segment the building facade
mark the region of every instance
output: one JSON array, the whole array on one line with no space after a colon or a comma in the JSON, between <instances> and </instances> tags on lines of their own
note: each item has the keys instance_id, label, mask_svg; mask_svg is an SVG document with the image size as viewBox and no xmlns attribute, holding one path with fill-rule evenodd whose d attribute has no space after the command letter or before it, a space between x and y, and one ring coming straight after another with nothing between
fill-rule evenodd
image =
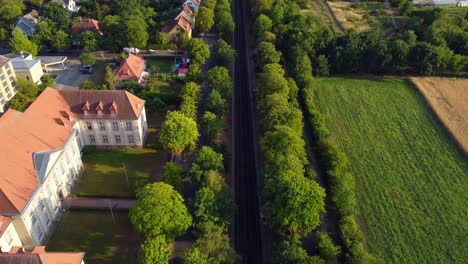
<instances>
[{"instance_id":1,"label":"building facade","mask_svg":"<svg viewBox=\"0 0 468 264\"><path fill-rule=\"evenodd\" d=\"M9 58L0 55L0 113L4 112L7 106L7 104L14 96L18 91L16 84L16 76L12 66L11 60Z\"/></svg>"},{"instance_id":2,"label":"building facade","mask_svg":"<svg viewBox=\"0 0 468 264\"><path fill-rule=\"evenodd\" d=\"M14 58L13 57L11 61L15 74L17 78L23 78L31 81L36 84L41 84L41 78L44 74L41 64L41 61L37 59L32 59L32 57L29 53L28 56L21 55Z\"/></svg>"},{"instance_id":3,"label":"building facade","mask_svg":"<svg viewBox=\"0 0 468 264\"><path fill-rule=\"evenodd\" d=\"M13 247L20 246L28 248L41 245L52 235L53 230L61 215L62 201L69 196L84 168L81 159L81 150L86 145L93 145L105 147L143 147L147 132L146 115L143 100L125 91L112 91L74 90L60 91L47 87L31 106L23 113L9 109L0 119L0 144L3 148L0 152L0 220L9 225L0 225L0 245L3 252L7 252Z\"/></svg>"}]
</instances>

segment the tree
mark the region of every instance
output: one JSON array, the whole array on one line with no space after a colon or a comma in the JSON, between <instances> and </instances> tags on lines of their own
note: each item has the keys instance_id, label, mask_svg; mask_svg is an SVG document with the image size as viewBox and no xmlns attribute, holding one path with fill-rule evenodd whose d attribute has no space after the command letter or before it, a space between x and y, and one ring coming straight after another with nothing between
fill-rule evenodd
<instances>
[{"instance_id":1,"label":"tree","mask_svg":"<svg viewBox=\"0 0 468 264\"><path fill-rule=\"evenodd\" d=\"M169 111L166 116L166 119L162 125L160 136L160 141L166 150L174 154L181 154L184 150L192 151L195 147L198 140L199 134L196 122L193 119L189 118L178 112L174 111L173 112Z\"/></svg>"},{"instance_id":2,"label":"tree","mask_svg":"<svg viewBox=\"0 0 468 264\"><path fill-rule=\"evenodd\" d=\"M210 264L218 264L222 263L231 264L240 263L241 259L236 253L230 246L229 236L223 232L223 226L218 226L211 223L204 223L198 227L200 231L199 232L200 234L193 247L199 249L200 252L208 257Z\"/></svg>"},{"instance_id":3,"label":"tree","mask_svg":"<svg viewBox=\"0 0 468 264\"><path fill-rule=\"evenodd\" d=\"M51 39L51 46L56 49L58 50L65 49L69 47L70 47L70 42L68 34L66 32L59 30L61 31L56 32L55 37Z\"/></svg>"},{"instance_id":4,"label":"tree","mask_svg":"<svg viewBox=\"0 0 468 264\"><path fill-rule=\"evenodd\" d=\"M254 2L254 6L253 8L255 12L255 13L259 14L261 13L265 13L269 12L272 8L273 2L273 0L259 0Z\"/></svg>"},{"instance_id":5,"label":"tree","mask_svg":"<svg viewBox=\"0 0 468 264\"><path fill-rule=\"evenodd\" d=\"M289 88L288 83L284 75L284 71L281 65L277 64L268 64L263 67L263 70L260 74L258 79L257 92L260 98L264 98L266 95L276 93L285 94L283 95L287 96L289 92Z\"/></svg>"},{"instance_id":6,"label":"tree","mask_svg":"<svg viewBox=\"0 0 468 264\"><path fill-rule=\"evenodd\" d=\"M0 20L5 22L8 23L13 23L16 19L17 18L23 15L25 8L25 6L22 0L2 0L4 1L0 1Z\"/></svg>"},{"instance_id":7,"label":"tree","mask_svg":"<svg viewBox=\"0 0 468 264\"><path fill-rule=\"evenodd\" d=\"M317 58L317 64L316 71L316 75L321 76L328 76L329 74L329 69L328 60L326 56L324 55L319 55Z\"/></svg>"},{"instance_id":8,"label":"tree","mask_svg":"<svg viewBox=\"0 0 468 264\"><path fill-rule=\"evenodd\" d=\"M21 52L21 51L30 53L32 56L36 56L38 51L38 49L37 45L30 41L24 33L20 30L15 30L12 35L13 35L9 43L11 47L13 52Z\"/></svg>"},{"instance_id":9,"label":"tree","mask_svg":"<svg viewBox=\"0 0 468 264\"><path fill-rule=\"evenodd\" d=\"M177 236L181 235L189 228L192 223L192 218L185 205L182 196L169 185L158 181L157 183L147 184L142 190L137 193L137 201L134 207L130 209L129 217L136 230L147 239L155 238L161 235L165 235L167 240L171 240Z\"/></svg>"},{"instance_id":10,"label":"tree","mask_svg":"<svg viewBox=\"0 0 468 264\"><path fill-rule=\"evenodd\" d=\"M218 63L223 66L229 68L230 68L234 61L236 54L236 52L234 48L225 41L223 39L219 39L213 46L214 56Z\"/></svg>"},{"instance_id":11,"label":"tree","mask_svg":"<svg viewBox=\"0 0 468 264\"><path fill-rule=\"evenodd\" d=\"M161 181L170 185L174 187L174 189L179 190L182 186L183 171L184 171L182 166L178 166L175 162L170 161L165 164L164 168L164 172L162 176Z\"/></svg>"},{"instance_id":12,"label":"tree","mask_svg":"<svg viewBox=\"0 0 468 264\"><path fill-rule=\"evenodd\" d=\"M81 34L81 43L83 46L83 50L88 52L97 50L98 46L97 38L95 33L91 31L87 31Z\"/></svg>"},{"instance_id":13,"label":"tree","mask_svg":"<svg viewBox=\"0 0 468 264\"><path fill-rule=\"evenodd\" d=\"M53 2L49 2L49 3L43 6L43 11L42 9L43 17L47 18L55 24L54 29L59 30L61 30L65 32L68 32L71 22L69 11L61 5L57 3Z\"/></svg>"},{"instance_id":14,"label":"tree","mask_svg":"<svg viewBox=\"0 0 468 264\"><path fill-rule=\"evenodd\" d=\"M106 65L105 70L104 83L107 88L107 89L111 90L115 89L115 85L116 83L115 78L114 80L115 75L114 71L110 66Z\"/></svg>"},{"instance_id":15,"label":"tree","mask_svg":"<svg viewBox=\"0 0 468 264\"><path fill-rule=\"evenodd\" d=\"M257 59L258 65L262 66L268 64L278 63L280 60L281 56L281 52L277 51L275 47L272 43L268 42L262 42L258 44L257 49Z\"/></svg>"},{"instance_id":16,"label":"tree","mask_svg":"<svg viewBox=\"0 0 468 264\"><path fill-rule=\"evenodd\" d=\"M257 37L260 37L264 32L268 32L271 31L273 23L271 19L267 16L263 14L261 14L256 18L254 26Z\"/></svg>"},{"instance_id":17,"label":"tree","mask_svg":"<svg viewBox=\"0 0 468 264\"><path fill-rule=\"evenodd\" d=\"M325 260L329 262L336 260L339 255L341 251L339 246L334 245L334 244L330 237L325 233L320 233L319 236L318 243L317 248L318 246L319 255Z\"/></svg>"},{"instance_id":18,"label":"tree","mask_svg":"<svg viewBox=\"0 0 468 264\"><path fill-rule=\"evenodd\" d=\"M219 207L218 201L214 192L207 187L203 187L198 190L195 196L194 205L195 210L194 215L195 215L196 223L199 224L210 222L217 224L225 224L220 218Z\"/></svg>"},{"instance_id":19,"label":"tree","mask_svg":"<svg viewBox=\"0 0 468 264\"><path fill-rule=\"evenodd\" d=\"M141 247L141 252L139 256L140 263L143 264L166 263L168 263L172 253L170 245L165 238L163 234L154 238L150 238L146 239L144 243Z\"/></svg>"},{"instance_id":20,"label":"tree","mask_svg":"<svg viewBox=\"0 0 468 264\"><path fill-rule=\"evenodd\" d=\"M314 257L308 256L307 252L301 247L301 242L296 239L291 240L293 241L284 240L275 251L274 262L276 264L325 264L325 261L318 257Z\"/></svg>"},{"instance_id":21,"label":"tree","mask_svg":"<svg viewBox=\"0 0 468 264\"><path fill-rule=\"evenodd\" d=\"M146 47L148 39L147 24L143 16L138 14L136 14L124 19L125 30L124 30L127 42L127 44L131 47L143 48Z\"/></svg>"},{"instance_id":22,"label":"tree","mask_svg":"<svg viewBox=\"0 0 468 264\"><path fill-rule=\"evenodd\" d=\"M33 5L38 8L43 5L44 1L45 0L30 0L29 2Z\"/></svg>"},{"instance_id":23,"label":"tree","mask_svg":"<svg viewBox=\"0 0 468 264\"><path fill-rule=\"evenodd\" d=\"M399 69L407 64L408 56L410 50L410 46L404 41L400 39L398 39L390 42L389 46L391 55L392 55L392 60L390 61L390 65L393 70L399 70Z\"/></svg>"},{"instance_id":24,"label":"tree","mask_svg":"<svg viewBox=\"0 0 468 264\"><path fill-rule=\"evenodd\" d=\"M186 253L185 254L183 258L185 264L210 264L208 257L204 254L197 248L193 248Z\"/></svg>"},{"instance_id":25,"label":"tree","mask_svg":"<svg viewBox=\"0 0 468 264\"><path fill-rule=\"evenodd\" d=\"M209 30L213 27L214 23L214 10L203 6L199 9L196 19L195 24L195 28L201 31L201 32L205 32Z\"/></svg>"},{"instance_id":26,"label":"tree","mask_svg":"<svg viewBox=\"0 0 468 264\"><path fill-rule=\"evenodd\" d=\"M207 111L205 111L202 122L206 133L208 137L211 141L215 141L218 137L220 133L223 128L223 125L221 121L217 117L214 113Z\"/></svg>"},{"instance_id":27,"label":"tree","mask_svg":"<svg viewBox=\"0 0 468 264\"><path fill-rule=\"evenodd\" d=\"M265 32L264 32L258 37L257 42L269 42L273 44L275 44L276 40L276 35L274 33L267 31Z\"/></svg>"},{"instance_id":28,"label":"tree","mask_svg":"<svg viewBox=\"0 0 468 264\"><path fill-rule=\"evenodd\" d=\"M206 59L210 57L210 51L208 45L201 39L196 38L192 38L187 42L186 47L188 54L192 61L192 64L196 64L200 66L204 64L206 60Z\"/></svg>"},{"instance_id":29,"label":"tree","mask_svg":"<svg viewBox=\"0 0 468 264\"><path fill-rule=\"evenodd\" d=\"M219 11L216 15L216 28L224 38L230 34L234 31L235 25L231 12L230 8L229 10L223 10Z\"/></svg>"},{"instance_id":30,"label":"tree","mask_svg":"<svg viewBox=\"0 0 468 264\"><path fill-rule=\"evenodd\" d=\"M80 62L83 64L87 64L94 65L96 62L96 56L94 54L90 53L82 53L80 56Z\"/></svg>"},{"instance_id":31,"label":"tree","mask_svg":"<svg viewBox=\"0 0 468 264\"><path fill-rule=\"evenodd\" d=\"M103 44L105 48L114 51L116 51L125 45L123 43L125 39L124 32L122 24L122 20L120 16L109 15L104 17L102 21L98 24L100 25L101 29L104 33L103 38Z\"/></svg>"},{"instance_id":32,"label":"tree","mask_svg":"<svg viewBox=\"0 0 468 264\"><path fill-rule=\"evenodd\" d=\"M412 12L414 8L413 4L409 1L408 0L405 0L401 1L398 7L399 7L400 13L402 15L408 15Z\"/></svg>"},{"instance_id":33,"label":"tree","mask_svg":"<svg viewBox=\"0 0 468 264\"><path fill-rule=\"evenodd\" d=\"M226 101L217 90L212 90L209 94L207 98L207 102L206 109L218 115L222 115L225 113L226 107Z\"/></svg>"},{"instance_id":34,"label":"tree","mask_svg":"<svg viewBox=\"0 0 468 264\"><path fill-rule=\"evenodd\" d=\"M220 171L224 170L223 160L223 155L214 151L211 147L207 146L203 146L198 152L195 157L193 162L199 165L201 170L205 172L207 172L211 170L220 170Z\"/></svg>"},{"instance_id":35,"label":"tree","mask_svg":"<svg viewBox=\"0 0 468 264\"><path fill-rule=\"evenodd\" d=\"M208 71L206 77L206 81L210 89L215 90L216 90L220 93L223 98L227 98L231 95L232 85L232 81L227 68L216 66Z\"/></svg>"},{"instance_id":36,"label":"tree","mask_svg":"<svg viewBox=\"0 0 468 264\"><path fill-rule=\"evenodd\" d=\"M201 96L201 93L200 88L198 84L194 82L187 82L182 88L182 90L180 94L180 96L182 100L186 100L190 98L197 102L198 102Z\"/></svg>"}]
</instances>

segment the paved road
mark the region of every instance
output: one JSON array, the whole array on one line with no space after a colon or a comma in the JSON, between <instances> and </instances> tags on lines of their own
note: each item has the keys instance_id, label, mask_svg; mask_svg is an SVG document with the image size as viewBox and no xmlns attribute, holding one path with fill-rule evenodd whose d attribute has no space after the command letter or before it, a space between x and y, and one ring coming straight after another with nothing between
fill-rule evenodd
<instances>
[{"instance_id":1,"label":"paved road","mask_svg":"<svg viewBox=\"0 0 468 264\"><path fill-rule=\"evenodd\" d=\"M110 207L115 210L127 210L133 207L137 199L117 199L95 198L68 198L63 202L65 209L96 209L109 210L109 206Z\"/></svg>"},{"instance_id":2,"label":"paved road","mask_svg":"<svg viewBox=\"0 0 468 264\"><path fill-rule=\"evenodd\" d=\"M257 176L254 129L253 118L252 92L249 80L249 57L247 47L247 43L246 14L247 4L246 0L234 0L234 17L237 25L234 34L234 45L238 53L234 70L233 115L233 164L234 186L235 195L238 211L235 217L234 234L234 244L237 251L243 258L243 262L248 264L253 263L258 264L263 263L260 216L257 185Z\"/></svg>"},{"instance_id":3,"label":"paved road","mask_svg":"<svg viewBox=\"0 0 468 264\"><path fill-rule=\"evenodd\" d=\"M79 70L81 64L79 60L70 58L68 60L68 65L66 69L58 71L54 71L47 73L50 75L57 75L55 82L54 87L59 90L70 89L79 89L80 84L84 81L90 78L92 76L89 74L82 74Z\"/></svg>"}]
</instances>

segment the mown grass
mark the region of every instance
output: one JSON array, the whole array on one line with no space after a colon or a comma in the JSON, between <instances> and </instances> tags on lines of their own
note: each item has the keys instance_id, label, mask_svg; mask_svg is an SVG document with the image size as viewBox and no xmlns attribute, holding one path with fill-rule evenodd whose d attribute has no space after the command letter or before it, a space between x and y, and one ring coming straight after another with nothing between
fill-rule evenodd
<instances>
[{"instance_id":1,"label":"mown grass","mask_svg":"<svg viewBox=\"0 0 468 264\"><path fill-rule=\"evenodd\" d=\"M371 252L384 258L386 262L399 263L461 263L467 259L468 225L466 220L468 210L465 204L468 199L468 163L440 125L422 97L410 83L404 80L387 79L383 80L371 80L338 78L316 79L313 86L316 106L326 119L326 124L332 133L332 138L347 155L350 161L350 169L356 180L356 188L358 203L358 220L367 240L367 246Z\"/></svg>"},{"instance_id":2,"label":"mown grass","mask_svg":"<svg viewBox=\"0 0 468 264\"><path fill-rule=\"evenodd\" d=\"M128 213L114 212L114 221L112 218L110 212L84 211L75 211L73 212L68 212L63 216L59 225L55 231L47 245L47 251L74 252L84 251L85 255L84 262L89 264L137 263L136 258L140 242L137 237L128 218Z\"/></svg>"}]
</instances>

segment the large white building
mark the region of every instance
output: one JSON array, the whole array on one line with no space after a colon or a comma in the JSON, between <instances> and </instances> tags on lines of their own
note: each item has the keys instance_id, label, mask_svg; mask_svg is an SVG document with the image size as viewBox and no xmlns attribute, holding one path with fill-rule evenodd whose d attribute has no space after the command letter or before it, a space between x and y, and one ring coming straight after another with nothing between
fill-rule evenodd
<instances>
[{"instance_id":1,"label":"large white building","mask_svg":"<svg viewBox=\"0 0 468 264\"><path fill-rule=\"evenodd\" d=\"M13 97L18 91L16 84L16 76L12 66L11 60L9 58L0 55L0 113L4 112L7 108L7 104Z\"/></svg>"},{"instance_id":2,"label":"large white building","mask_svg":"<svg viewBox=\"0 0 468 264\"><path fill-rule=\"evenodd\" d=\"M95 91L91 90L77 91L60 91L47 87L31 106L24 113L9 109L0 119L0 144L3 148L0 152L0 220L0 244L2 252L8 252L13 246L22 246L29 248L43 244L51 234L54 224L59 218L63 199L70 195L72 189L83 169L80 152L84 145L93 145L111 147L142 147L145 141L147 128L144 101L125 91Z\"/></svg>"}]
</instances>

